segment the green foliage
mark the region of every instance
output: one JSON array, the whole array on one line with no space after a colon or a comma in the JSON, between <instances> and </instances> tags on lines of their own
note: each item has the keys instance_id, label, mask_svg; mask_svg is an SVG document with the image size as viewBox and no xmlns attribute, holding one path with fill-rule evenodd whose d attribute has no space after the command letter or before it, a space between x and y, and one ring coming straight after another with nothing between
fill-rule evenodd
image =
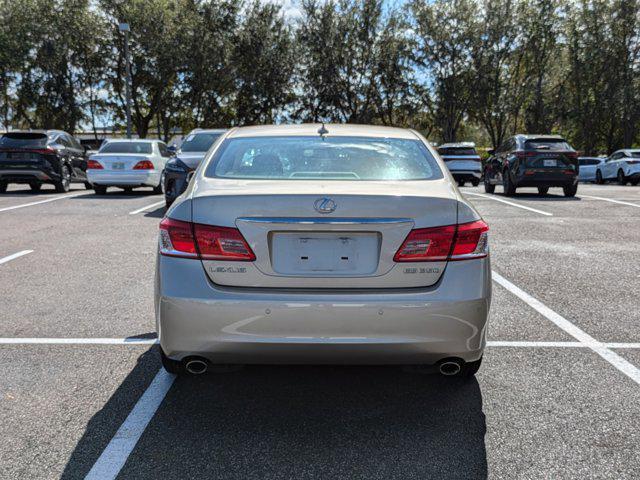
<instances>
[{"instance_id":1,"label":"green foliage","mask_svg":"<svg viewBox=\"0 0 640 480\"><path fill-rule=\"evenodd\" d=\"M640 0L407 0L298 0L299 16L287 16L276 1L249 0L0 0L0 122L7 128L94 128L107 123L123 126L125 114L125 84L124 39L117 22L129 22L131 29L129 39L132 62L133 121L135 133L169 138L176 127L186 130L199 126L224 126L291 121L330 121L384 124L416 128L438 141L471 140L494 147L515 132L562 133L577 147L590 154L638 144L640 128Z\"/></svg>"}]
</instances>

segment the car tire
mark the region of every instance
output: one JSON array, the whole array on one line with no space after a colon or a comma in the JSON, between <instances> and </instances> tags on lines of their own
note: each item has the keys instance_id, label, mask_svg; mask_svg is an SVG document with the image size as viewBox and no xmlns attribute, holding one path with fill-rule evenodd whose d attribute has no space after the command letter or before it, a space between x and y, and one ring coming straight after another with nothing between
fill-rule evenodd
<instances>
[{"instance_id":1,"label":"car tire","mask_svg":"<svg viewBox=\"0 0 640 480\"><path fill-rule=\"evenodd\" d=\"M62 165L61 170L61 180L54 183L55 188L56 192L60 193L64 193L69 192L71 183L71 176L70 171L67 165Z\"/></svg>"},{"instance_id":2,"label":"car tire","mask_svg":"<svg viewBox=\"0 0 640 480\"><path fill-rule=\"evenodd\" d=\"M547 195L548 191L549 191L549 187L538 187L538 191L539 195Z\"/></svg>"},{"instance_id":3,"label":"car tire","mask_svg":"<svg viewBox=\"0 0 640 480\"><path fill-rule=\"evenodd\" d=\"M123 187L123 191L126 193L131 193L133 190L133 188L131 187Z\"/></svg>"},{"instance_id":4,"label":"car tire","mask_svg":"<svg viewBox=\"0 0 640 480\"><path fill-rule=\"evenodd\" d=\"M169 373L177 375L183 375L186 373L183 366L182 362L168 358L165 354L161 348L159 350L160 352L161 362L164 369Z\"/></svg>"},{"instance_id":5,"label":"car tire","mask_svg":"<svg viewBox=\"0 0 640 480\"><path fill-rule=\"evenodd\" d=\"M630 182L632 186L636 186L640 183L640 179L633 179L635 180L631 180Z\"/></svg>"},{"instance_id":6,"label":"car tire","mask_svg":"<svg viewBox=\"0 0 640 480\"><path fill-rule=\"evenodd\" d=\"M29 185L31 190L35 192L37 192L41 190L42 184L38 182L30 182Z\"/></svg>"},{"instance_id":7,"label":"car tire","mask_svg":"<svg viewBox=\"0 0 640 480\"><path fill-rule=\"evenodd\" d=\"M617 184L623 186L627 184L627 180L622 169L619 169L617 173Z\"/></svg>"},{"instance_id":8,"label":"car tire","mask_svg":"<svg viewBox=\"0 0 640 480\"><path fill-rule=\"evenodd\" d=\"M165 205L166 209L169 209L172 204L173 204L174 200L169 198L165 197Z\"/></svg>"},{"instance_id":9,"label":"car tire","mask_svg":"<svg viewBox=\"0 0 640 480\"><path fill-rule=\"evenodd\" d=\"M577 194L578 185L576 184L577 185L572 185L563 187L564 196L567 197L573 197Z\"/></svg>"},{"instance_id":10,"label":"car tire","mask_svg":"<svg viewBox=\"0 0 640 480\"><path fill-rule=\"evenodd\" d=\"M485 171L484 178L484 182L483 180L484 185L484 189L486 193L494 193L495 189L495 185L490 183L490 180L488 175Z\"/></svg>"},{"instance_id":11,"label":"car tire","mask_svg":"<svg viewBox=\"0 0 640 480\"><path fill-rule=\"evenodd\" d=\"M516 188L511 179L510 174L508 170L503 171L503 181L504 195L508 196L512 196L516 193Z\"/></svg>"},{"instance_id":12,"label":"car tire","mask_svg":"<svg viewBox=\"0 0 640 480\"><path fill-rule=\"evenodd\" d=\"M479 185L480 181L479 179L473 179L475 180L471 180L471 183L473 187L477 187Z\"/></svg>"},{"instance_id":13,"label":"car tire","mask_svg":"<svg viewBox=\"0 0 640 480\"><path fill-rule=\"evenodd\" d=\"M463 187L464 186L466 182L463 180L458 180L457 182L459 187Z\"/></svg>"},{"instance_id":14,"label":"car tire","mask_svg":"<svg viewBox=\"0 0 640 480\"><path fill-rule=\"evenodd\" d=\"M90 190L92 190L94 188L92 184L88 182L84 182L85 189Z\"/></svg>"},{"instance_id":15,"label":"car tire","mask_svg":"<svg viewBox=\"0 0 640 480\"><path fill-rule=\"evenodd\" d=\"M165 173L163 172L161 175L160 181L158 185L159 186L154 187L153 190L153 194L163 194L164 192Z\"/></svg>"},{"instance_id":16,"label":"car tire","mask_svg":"<svg viewBox=\"0 0 640 480\"><path fill-rule=\"evenodd\" d=\"M0 193L5 193L7 189L8 184L5 182L0 182Z\"/></svg>"},{"instance_id":17,"label":"car tire","mask_svg":"<svg viewBox=\"0 0 640 480\"><path fill-rule=\"evenodd\" d=\"M93 188L95 192L95 194L100 195L106 195L108 186L102 185L94 185Z\"/></svg>"},{"instance_id":18,"label":"car tire","mask_svg":"<svg viewBox=\"0 0 640 480\"><path fill-rule=\"evenodd\" d=\"M601 185L605 183L600 170L598 169L596 172L595 179L595 183Z\"/></svg>"}]
</instances>

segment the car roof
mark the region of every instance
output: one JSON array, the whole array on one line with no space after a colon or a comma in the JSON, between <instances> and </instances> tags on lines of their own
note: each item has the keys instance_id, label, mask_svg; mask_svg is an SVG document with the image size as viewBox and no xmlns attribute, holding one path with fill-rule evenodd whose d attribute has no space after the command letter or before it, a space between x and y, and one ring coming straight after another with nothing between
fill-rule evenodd
<instances>
[{"instance_id":1,"label":"car roof","mask_svg":"<svg viewBox=\"0 0 640 480\"><path fill-rule=\"evenodd\" d=\"M371 125L341 124L324 124L324 128L328 131L327 136L352 136L386 138L418 139L417 134L409 129ZM319 135L319 131L323 124L317 123L311 124L299 124L256 126L241 127L235 128L229 131L226 138L266 136L314 136Z\"/></svg>"},{"instance_id":2,"label":"car roof","mask_svg":"<svg viewBox=\"0 0 640 480\"><path fill-rule=\"evenodd\" d=\"M452 143L446 143L442 144L437 147L438 149L443 148L475 148L476 146L474 142L454 142Z\"/></svg>"},{"instance_id":3,"label":"car roof","mask_svg":"<svg viewBox=\"0 0 640 480\"><path fill-rule=\"evenodd\" d=\"M565 138L560 135L550 134L516 134L515 137L527 140L537 139L542 140L559 140L566 141Z\"/></svg>"},{"instance_id":4,"label":"car roof","mask_svg":"<svg viewBox=\"0 0 640 480\"><path fill-rule=\"evenodd\" d=\"M128 143L137 142L143 142L148 143L157 142L161 142L161 140L155 139L135 139L117 138L113 138L111 139L107 139L104 141L108 143L117 141L118 142L124 142Z\"/></svg>"},{"instance_id":5,"label":"car roof","mask_svg":"<svg viewBox=\"0 0 640 480\"><path fill-rule=\"evenodd\" d=\"M227 131L228 131L228 129L218 128L219 129L213 128L214 129L202 128L196 128L189 132L190 133L186 136L199 133L223 133Z\"/></svg>"}]
</instances>

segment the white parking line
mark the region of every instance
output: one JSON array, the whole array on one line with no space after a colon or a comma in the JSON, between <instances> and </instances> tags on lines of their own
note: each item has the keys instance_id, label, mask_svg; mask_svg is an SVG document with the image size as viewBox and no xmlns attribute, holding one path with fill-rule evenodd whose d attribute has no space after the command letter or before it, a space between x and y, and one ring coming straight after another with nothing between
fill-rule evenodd
<instances>
[{"instance_id":1,"label":"white parking line","mask_svg":"<svg viewBox=\"0 0 640 480\"><path fill-rule=\"evenodd\" d=\"M153 204L149 205L146 206L133 211L129 212L130 215L134 215L147 210L166 204L165 203L164 199L163 201L157 202Z\"/></svg>"},{"instance_id":2,"label":"white parking line","mask_svg":"<svg viewBox=\"0 0 640 480\"><path fill-rule=\"evenodd\" d=\"M33 250L25 250L18 252L0 259L0 264L3 264L15 259L33 252Z\"/></svg>"},{"instance_id":3,"label":"white parking line","mask_svg":"<svg viewBox=\"0 0 640 480\"><path fill-rule=\"evenodd\" d=\"M582 195L581 193L580 197L585 198L594 199L609 202L628 206L632 206L640 209L640 205L628 202L613 199L601 197L586 195Z\"/></svg>"},{"instance_id":4,"label":"white parking line","mask_svg":"<svg viewBox=\"0 0 640 480\"><path fill-rule=\"evenodd\" d=\"M548 307L501 276L497 272L493 271L493 280L518 297L530 306L555 324L560 328L596 353L634 381L640 385L640 370L636 367L613 351L605 344L596 340L584 331Z\"/></svg>"},{"instance_id":5,"label":"white parking line","mask_svg":"<svg viewBox=\"0 0 640 480\"><path fill-rule=\"evenodd\" d=\"M87 194L86 191L81 191L75 193L62 195L41 200L24 204L17 205L8 207L0 208L0 212L8 211L27 207L65 199Z\"/></svg>"},{"instance_id":6,"label":"white parking line","mask_svg":"<svg viewBox=\"0 0 640 480\"><path fill-rule=\"evenodd\" d=\"M479 193L463 191L463 195L473 195L485 198L499 202L507 204L512 206L530 211L543 215L548 216L552 216L554 214L540 210L519 204L515 203L493 195L488 195Z\"/></svg>"},{"instance_id":7,"label":"white parking line","mask_svg":"<svg viewBox=\"0 0 640 480\"><path fill-rule=\"evenodd\" d=\"M579 342L537 341L487 341L487 347L513 347L524 348L528 347L535 348L543 348L547 347L562 348L583 348L587 346Z\"/></svg>"},{"instance_id":8,"label":"white parking line","mask_svg":"<svg viewBox=\"0 0 640 480\"><path fill-rule=\"evenodd\" d=\"M84 480L104 480L116 478L149 423L168 392L175 379L175 375L169 374L162 367L149 386L143 394L91 469Z\"/></svg>"}]
</instances>

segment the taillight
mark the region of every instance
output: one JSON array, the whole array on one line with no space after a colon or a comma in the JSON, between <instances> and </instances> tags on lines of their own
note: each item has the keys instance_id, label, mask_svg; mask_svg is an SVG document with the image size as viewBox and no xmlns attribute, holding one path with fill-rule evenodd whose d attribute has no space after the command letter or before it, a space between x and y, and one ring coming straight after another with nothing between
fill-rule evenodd
<instances>
[{"instance_id":1,"label":"taillight","mask_svg":"<svg viewBox=\"0 0 640 480\"><path fill-rule=\"evenodd\" d=\"M394 257L394 262L442 261L447 260L451 251L451 246L455 235L456 225L449 226L419 229L415 229L411 231Z\"/></svg>"},{"instance_id":2,"label":"taillight","mask_svg":"<svg viewBox=\"0 0 640 480\"><path fill-rule=\"evenodd\" d=\"M154 166L152 162L148 160L144 160L137 162L132 169L137 170L154 169Z\"/></svg>"},{"instance_id":3,"label":"taillight","mask_svg":"<svg viewBox=\"0 0 640 480\"><path fill-rule=\"evenodd\" d=\"M203 260L224 260L251 261L255 260L255 256L239 230L235 228L221 227L199 224L195 224L194 227L196 241L200 255Z\"/></svg>"},{"instance_id":4,"label":"taillight","mask_svg":"<svg viewBox=\"0 0 640 480\"><path fill-rule=\"evenodd\" d=\"M104 168L98 161L92 160L91 159L87 161L87 169L102 169Z\"/></svg>"},{"instance_id":5,"label":"taillight","mask_svg":"<svg viewBox=\"0 0 640 480\"><path fill-rule=\"evenodd\" d=\"M460 260L486 257L488 253L488 227L485 222L480 220L474 222L462 224L412 230L407 237L394 257L394 262L424 262L454 260Z\"/></svg>"},{"instance_id":6,"label":"taillight","mask_svg":"<svg viewBox=\"0 0 640 480\"><path fill-rule=\"evenodd\" d=\"M193 232L192 223L181 221L168 218L164 218L160 224L160 234L159 239L160 253L164 255L193 258L198 258Z\"/></svg>"},{"instance_id":7,"label":"taillight","mask_svg":"<svg viewBox=\"0 0 640 480\"><path fill-rule=\"evenodd\" d=\"M489 227L484 221L480 220L474 222L457 225L456 238L450 260L462 260L476 258L482 258L488 256L488 233Z\"/></svg>"},{"instance_id":8,"label":"taillight","mask_svg":"<svg viewBox=\"0 0 640 480\"><path fill-rule=\"evenodd\" d=\"M57 152L54 148L46 147L48 148L40 149L30 149L26 151L46 155L53 155L57 154Z\"/></svg>"},{"instance_id":9,"label":"taillight","mask_svg":"<svg viewBox=\"0 0 640 480\"><path fill-rule=\"evenodd\" d=\"M160 253L164 255L191 258L198 258L206 260L253 261L255 256L239 230L234 228L197 224L166 218L160 222Z\"/></svg>"},{"instance_id":10,"label":"taillight","mask_svg":"<svg viewBox=\"0 0 640 480\"><path fill-rule=\"evenodd\" d=\"M627 160L626 163L629 164L636 164L640 163L640 160Z\"/></svg>"}]
</instances>

